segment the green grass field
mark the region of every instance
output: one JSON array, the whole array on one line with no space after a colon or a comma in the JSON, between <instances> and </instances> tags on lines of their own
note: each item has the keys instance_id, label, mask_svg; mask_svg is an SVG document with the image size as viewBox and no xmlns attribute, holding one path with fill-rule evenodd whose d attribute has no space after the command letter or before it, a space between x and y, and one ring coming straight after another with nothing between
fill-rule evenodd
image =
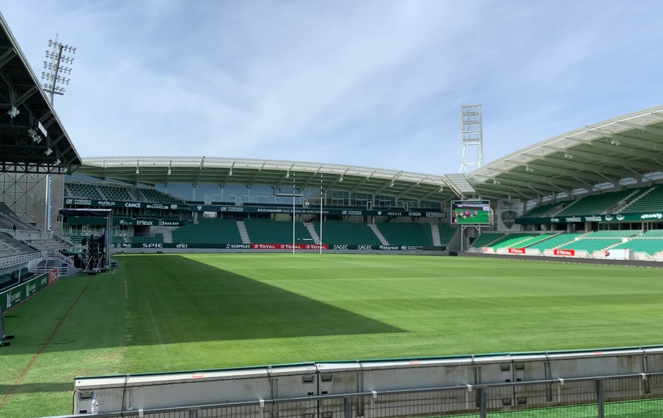
<instances>
[{"instance_id":1,"label":"green grass field","mask_svg":"<svg viewBox=\"0 0 663 418\"><path fill-rule=\"evenodd\" d=\"M28 417L71 413L74 376L204 369L311 361L418 357L479 353L539 351L662 344L663 304L663 277L659 269L457 257L284 254L211 254L118 256L120 267L113 273L65 279L5 315L5 326L16 338L10 347L0 348L0 416Z\"/></svg>"}]
</instances>

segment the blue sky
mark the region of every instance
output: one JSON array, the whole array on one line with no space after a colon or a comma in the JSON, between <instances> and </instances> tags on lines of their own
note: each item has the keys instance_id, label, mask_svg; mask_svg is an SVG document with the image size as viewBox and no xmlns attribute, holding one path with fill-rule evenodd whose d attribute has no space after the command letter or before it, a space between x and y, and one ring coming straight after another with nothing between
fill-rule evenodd
<instances>
[{"instance_id":1,"label":"blue sky","mask_svg":"<svg viewBox=\"0 0 663 418\"><path fill-rule=\"evenodd\" d=\"M355 165L436 174L459 172L461 160L460 105L481 103L483 111L484 162L490 162L524 147L580 127L663 103L663 29L663 1L574 1L314 0L251 1L111 0L0 0L0 10L36 73L40 75L48 40L58 34L61 42L78 47L66 94L55 98L55 108L81 156L198 156L275 159Z\"/></svg>"}]
</instances>

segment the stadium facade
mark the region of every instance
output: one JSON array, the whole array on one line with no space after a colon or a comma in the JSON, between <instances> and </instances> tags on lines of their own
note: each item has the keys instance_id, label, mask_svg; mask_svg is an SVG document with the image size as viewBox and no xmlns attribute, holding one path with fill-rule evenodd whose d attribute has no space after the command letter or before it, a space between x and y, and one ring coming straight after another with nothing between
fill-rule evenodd
<instances>
[{"instance_id":1,"label":"stadium facade","mask_svg":"<svg viewBox=\"0 0 663 418\"><path fill-rule=\"evenodd\" d=\"M4 247L75 248L88 236L104 235L116 250L256 249L280 249L285 248L462 251L476 251L541 255L584 239L578 255L592 257L594 252L623 248L631 259L640 251L642 259L656 259L660 250L657 231L663 224L663 207L658 200L663 158L663 106L624 115L548 139L487 164L468 173L426 174L384 169L309 162L202 157L80 157L31 68L3 18L0 45L4 52L0 66L5 75L0 84L4 108L9 110L1 114L0 226L8 235ZM110 209L114 219L108 232L104 220L75 216L60 216L59 209ZM533 245L541 241L560 245ZM50 238L61 244L44 244ZM635 245L618 245L633 241Z\"/></svg>"}]
</instances>

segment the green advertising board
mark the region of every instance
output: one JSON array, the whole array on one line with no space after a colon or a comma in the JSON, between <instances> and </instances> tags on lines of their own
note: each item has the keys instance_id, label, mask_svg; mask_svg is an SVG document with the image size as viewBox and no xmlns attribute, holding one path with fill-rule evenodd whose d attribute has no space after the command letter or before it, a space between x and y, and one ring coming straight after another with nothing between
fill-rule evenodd
<instances>
[{"instance_id":1,"label":"green advertising board","mask_svg":"<svg viewBox=\"0 0 663 418\"><path fill-rule=\"evenodd\" d=\"M6 311L26 300L32 296L40 292L49 286L49 278L48 274L44 274L18 285L1 293L0 294L0 305L2 311Z\"/></svg>"}]
</instances>

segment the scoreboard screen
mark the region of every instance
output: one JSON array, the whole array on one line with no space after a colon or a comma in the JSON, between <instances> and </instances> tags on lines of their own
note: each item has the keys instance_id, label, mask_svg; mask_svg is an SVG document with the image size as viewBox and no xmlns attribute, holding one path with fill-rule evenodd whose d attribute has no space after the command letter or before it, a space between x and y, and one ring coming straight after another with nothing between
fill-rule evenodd
<instances>
[{"instance_id":1,"label":"scoreboard screen","mask_svg":"<svg viewBox=\"0 0 663 418\"><path fill-rule=\"evenodd\" d=\"M451 224L480 224L485 225L491 223L491 217L490 200L464 200L460 201L451 201Z\"/></svg>"}]
</instances>

